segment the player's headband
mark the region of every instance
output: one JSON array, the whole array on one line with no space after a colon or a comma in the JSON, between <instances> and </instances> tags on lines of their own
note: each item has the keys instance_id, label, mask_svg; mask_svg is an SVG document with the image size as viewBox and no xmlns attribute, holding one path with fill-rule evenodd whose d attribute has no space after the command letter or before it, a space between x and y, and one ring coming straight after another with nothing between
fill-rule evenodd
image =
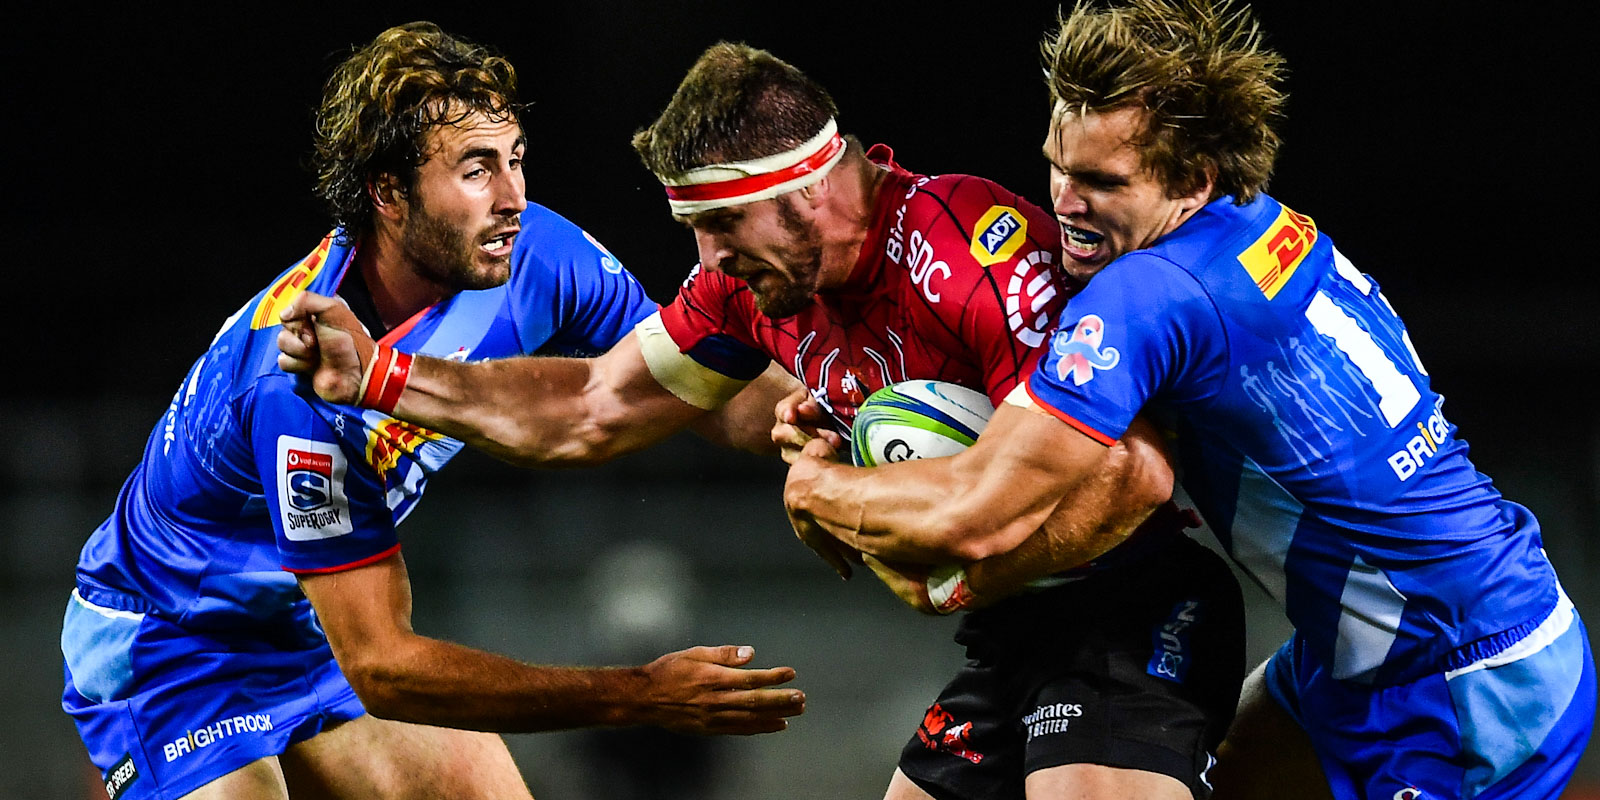
<instances>
[{"instance_id":1,"label":"player's headband","mask_svg":"<svg viewBox=\"0 0 1600 800\"><path fill-rule=\"evenodd\" d=\"M662 178L673 214L686 215L767 199L808 186L822 179L843 157L847 146L838 133L835 120L830 118L819 132L806 142L788 151L752 160L698 167L672 179Z\"/></svg>"}]
</instances>

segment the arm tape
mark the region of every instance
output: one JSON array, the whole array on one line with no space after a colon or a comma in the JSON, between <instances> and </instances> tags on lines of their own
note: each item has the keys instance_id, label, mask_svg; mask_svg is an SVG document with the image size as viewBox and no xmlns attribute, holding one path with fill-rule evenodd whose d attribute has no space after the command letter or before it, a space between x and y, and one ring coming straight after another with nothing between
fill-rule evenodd
<instances>
[{"instance_id":1,"label":"arm tape","mask_svg":"<svg viewBox=\"0 0 1600 800\"><path fill-rule=\"evenodd\" d=\"M704 366L682 351L666 330L659 311L639 322L635 329L647 367L658 383L684 402L701 409L710 411L719 408L748 384L748 380L735 379Z\"/></svg>"}]
</instances>

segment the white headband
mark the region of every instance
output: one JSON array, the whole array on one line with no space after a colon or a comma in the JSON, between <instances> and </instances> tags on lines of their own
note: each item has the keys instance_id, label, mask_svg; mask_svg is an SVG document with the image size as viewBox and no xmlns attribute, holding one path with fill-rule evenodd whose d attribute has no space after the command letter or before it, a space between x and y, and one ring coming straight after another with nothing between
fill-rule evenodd
<instances>
[{"instance_id":1,"label":"white headband","mask_svg":"<svg viewBox=\"0 0 1600 800\"><path fill-rule=\"evenodd\" d=\"M816 135L796 148L770 156L744 161L698 167L670 180L663 179L672 213L685 215L767 199L808 186L820 180L841 160L846 150L845 142L838 134L835 120L830 118Z\"/></svg>"}]
</instances>

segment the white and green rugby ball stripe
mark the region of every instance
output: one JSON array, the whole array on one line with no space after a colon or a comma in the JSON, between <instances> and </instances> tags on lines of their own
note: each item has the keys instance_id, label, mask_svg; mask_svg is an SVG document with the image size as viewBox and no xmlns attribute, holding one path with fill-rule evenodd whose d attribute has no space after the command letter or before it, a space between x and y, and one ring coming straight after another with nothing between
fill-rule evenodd
<instances>
[{"instance_id":1,"label":"white and green rugby ball stripe","mask_svg":"<svg viewBox=\"0 0 1600 800\"><path fill-rule=\"evenodd\" d=\"M952 383L928 380L912 380L890 385L875 392L859 407L852 429L851 450L853 463L859 466L952 455L972 445L993 413L993 405L984 394Z\"/></svg>"}]
</instances>

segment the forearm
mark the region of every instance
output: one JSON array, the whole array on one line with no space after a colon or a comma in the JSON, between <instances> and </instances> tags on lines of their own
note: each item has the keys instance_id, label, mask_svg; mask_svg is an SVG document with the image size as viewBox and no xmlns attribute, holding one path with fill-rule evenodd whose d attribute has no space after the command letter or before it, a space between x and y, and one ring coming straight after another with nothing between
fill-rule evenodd
<instances>
[{"instance_id":1,"label":"forearm","mask_svg":"<svg viewBox=\"0 0 1600 800\"><path fill-rule=\"evenodd\" d=\"M585 360L524 358L466 364L419 356L413 363L409 379L392 415L427 429L454 437L503 460L528 466L570 458L586 449L581 417L583 390L589 379L590 366Z\"/></svg>"},{"instance_id":2,"label":"forearm","mask_svg":"<svg viewBox=\"0 0 1600 800\"><path fill-rule=\"evenodd\" d=\"M533 666L487 652L413 634L364 658L345 653L339 663L368 711L374 716L436 726L500 732L533 732L591 726L619 726L651 723L649 706L641 701L649 682L642 668L590 668Z\"/></svg>"},{"instance_id":3,"label":"forearm","mask_svg":"<svg viewBox=\"0 0 1600 800\"><path fill-rule=\"evenodd\" d=\"M931 564L974 561L1009 549L1039 526L1059 501L1061 495L1011 496L1003 508L995 506L1006 490L996 480L961 463L966 453L955 457L904 462L865 469L838 464L816 463L814 477L797 491L794 507L809 514L823 528L856 550L886 561Z\"/></svg>"},{"instance_id":4,"label":"forearm","mask_svg":"<svg viewBox=\"0 0 1600 800\"><path fill-rule=\"evenodd\" d=\"M771 434L775 419L775 409L779 401L803 386L774 362L765 372L719 408L707 414L691 425L695 433L716 444L762 455L772 455L779 452Z\"/></svg>"},{"instance_id":5,"label":"forearm","mask_svg":"<svg viewBox=\"0 0 1600 800\"><path fill-rule=\"evenodd\" d=\"M681 401L657 384L640 359L637 342L631 335L606 354L592 359L526 357L467 364L420 358L413 363L410 377L394 411L397 417L454 437L516 465L551 467L592 465L637 450L681 430L706 413Z\"/></svg>"},{"instance_id":6,"label":"forearm","mask_svg":"<svg viewBox=\"0 0 1600 800\"><path fill-rule=\"evenodd\" d=\"M1121 441L1106 450L1100 461L1035 533L1014 549L966 566L967 588L975 605L983 605L1016 593L1033 580L1085 564L1118 546L1143 525L1182 526L1172 514L1151 515L1171 500L1173 476L1157 430L1141 419L1135 421Z\"/></svg>"},{"instance_id":7,"label":"forearm","mask_svg":"<svg viewBox=\"0 0 1600 800\"><path fill-rule=\"evenodd\" d=\"M982 606L1015 594L1037 579L1082 565L1106 553L1122 542L1150 516L1155 506L1148 503L1124 508L1115 495L1124 488L1113 478L1098 475L1082 484L1070 502L1059 507L1038 531L1013 550L965 565L967 587L974 606ZM1111 514L1102 513L1107 509L1115 509Z\"/></svg>"}]
</instances>

